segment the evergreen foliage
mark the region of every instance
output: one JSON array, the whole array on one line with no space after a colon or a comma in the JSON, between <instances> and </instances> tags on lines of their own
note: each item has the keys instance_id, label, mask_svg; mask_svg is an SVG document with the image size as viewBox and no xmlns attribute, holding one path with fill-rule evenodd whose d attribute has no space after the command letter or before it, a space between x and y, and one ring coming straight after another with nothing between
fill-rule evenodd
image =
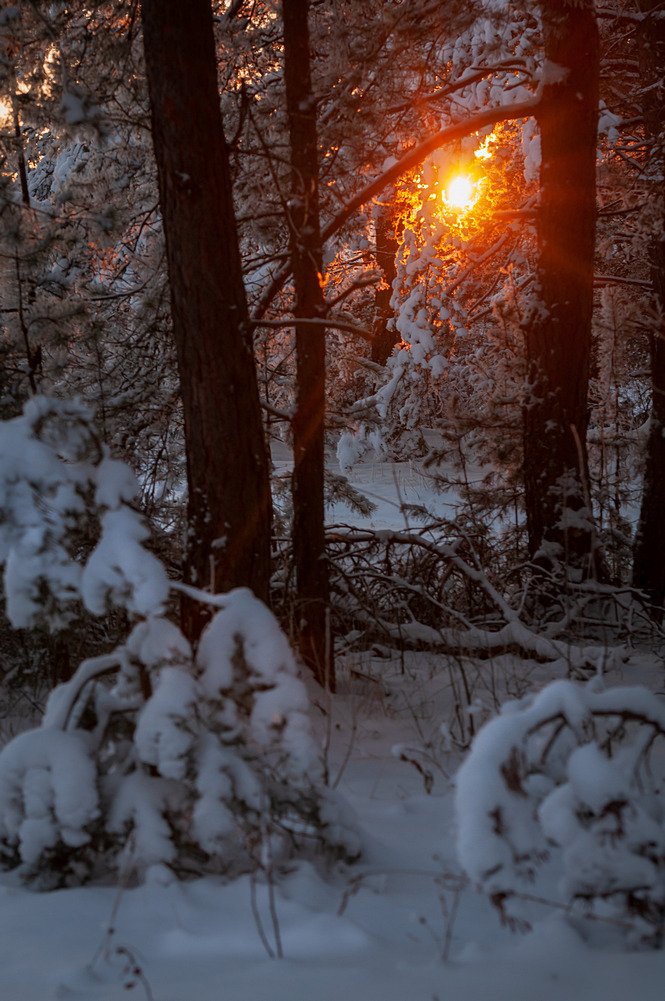
<instances>
[{"instance_id":1,"label":"evergreen foliage","mask_svg":"<svg viewBox=\"0 0 665 1001\"><path fill-rule=\"evenodd\" d=\"M130 505L137 488L132 472L100 447L87 408L37 397L26 406L23 416L0 426L2 559L9 617L16 627L29 627L42 620L53 630L68 622L77 601L98 616L110 606L123 609L134 624L125 642L107 654L84 661L68 682L53 689L40 728L19 735L0 752L0 843L3 860L42 887L79 882L120 865L125 874L141 877L153 866L164 865L182 876L210 871L228 874L276 866L297 852L321 847L336 857L351 857L358 853L358 842L335 797L325 788L322 758L311 733L308 698L286 639L270 611L245 588L210 600L218 609L202 636L195 655L179 628L164 617L170 585L162 564L143 545L149 535L142 518Z\"/></svg>"}]
</instances>

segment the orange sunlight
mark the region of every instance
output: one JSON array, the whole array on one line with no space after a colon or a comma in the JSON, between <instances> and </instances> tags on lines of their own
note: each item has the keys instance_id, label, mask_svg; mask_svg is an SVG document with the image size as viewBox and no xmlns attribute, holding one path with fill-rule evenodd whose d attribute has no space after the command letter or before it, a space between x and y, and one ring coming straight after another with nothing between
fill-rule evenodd
<instances>
[{"instance_id":1,"label":"orange sunlight","mask_svg":"<svg viewBox=\"0 0 665 1001\"><path fill-rule=\"evenodd\" d=\"M0 100L0 128L4 128L10 125L12 114L12 105L9 99L2 97Z\"/></svg>"},{"instance_id":2,"label":"orange sunlight","mask_svg":"<svg viewBox=\"0 0 665 1001\"><path fill-rule=\"evenodd\" d=\"M450 208L461 212L470 209L478 197L477 186L469 175L460 173L452 176L446 184L442 192L442 198Z\"/></svg>"}]
</instances>

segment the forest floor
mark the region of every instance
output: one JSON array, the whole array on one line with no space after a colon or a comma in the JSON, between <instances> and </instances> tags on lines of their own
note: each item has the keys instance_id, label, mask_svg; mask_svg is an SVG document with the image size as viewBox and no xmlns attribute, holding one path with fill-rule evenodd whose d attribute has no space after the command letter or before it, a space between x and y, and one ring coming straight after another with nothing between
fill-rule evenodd
<instances>
[{"instance_id":1,"label":"forest floor","mask_svg":"<svg viewBox=\"0 0 665 1001\"><path fill-rule=\"evenodd\" d=\"M116 1001L129 996L144 1001L556 1001L660 1001L665 997L665 952L628 953L612 927L570 916L557 902L557 859L553 859L533 893L552 903L530 903L524 914L533 927L531 933L515 934L502 927L491 903L465 882L455 857L454 774L461 758L446 740L455 704L455 665L433 655L347 656L340 665L340 690L332 701L315 692L316 724L328 749L329 774L355 815L364 851L358 864L324 873L301 861L276 886L276 927L271 917L266 885L256 885L256 909L268 946L274 950L277 930L285 958L270 959L260 935L248 876L229 884L210 878L183 883L156 878L141 887L121 888L99 886L37 894L19 886L11 874L0 875L0 998L4 1001ZM473 687L475 719L482 720L503 697L514 697L549 680L536 665L506 657L467 666ZM424 481L413 467L364 466L352 481L381 504L371 520L400 528L400 502L431 501ZM629 679L662 688L662 675ZM350 520L336 509L330 521Z\"/></svg>"}]
</instances>

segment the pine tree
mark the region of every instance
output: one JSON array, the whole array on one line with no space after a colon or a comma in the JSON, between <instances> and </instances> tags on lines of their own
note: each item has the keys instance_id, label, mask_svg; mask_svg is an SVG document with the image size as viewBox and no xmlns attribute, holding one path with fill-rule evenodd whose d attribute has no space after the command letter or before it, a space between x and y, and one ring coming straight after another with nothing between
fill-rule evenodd
<instances>
[{"instance_id":1,"label":"pine tree","mask_svg":"<svg viewBox=\"0 0 665 1001\"><path fill-rule=\"evenodd\" d=\"M188 488L187 568L190 581L215 593L241 584L251 587L260 598L267 598L269 592L271 508L268 466L235 219L228 155L220 113L212 14L209 0L197 0L188 6L187 18L183 21L177 0L146 0L142 6L146 68L151 106L153 140L158 171L161 209L166 240L173 322L184 414ZM187 635L193 639L201 632L200 608L184 603L183 622Z\"/></svg>"}]
</instances>

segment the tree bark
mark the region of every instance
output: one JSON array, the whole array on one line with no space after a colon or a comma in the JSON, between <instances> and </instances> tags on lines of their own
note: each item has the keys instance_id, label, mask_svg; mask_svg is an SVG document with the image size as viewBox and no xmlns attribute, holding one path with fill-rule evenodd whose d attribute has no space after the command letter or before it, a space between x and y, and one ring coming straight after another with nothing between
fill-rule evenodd
<instances>
[{"instance_id":1,"label":"tree bark","mask_svg":"<svg viewBox=\"0 0 665 1001\"><path fill-rule=\"evenodd\" d=\"M650 240L649 252L654 294L654 320L650 338L652 401L643 486L643 496L634 549L633 585L645 592L658 611L657 618L662 618L662 609L665 598L665 231L665 196L662 111L665 82L665 27L660 0L641 0L639 7L646 15L640 29L638 51L643 87L642 105L647 137L653 142L648 173L655 179L653 183L655 198L651 200L652 208L656 208L654 230Z\"/></svg>"},{"instance_id":2,"label":"tree bark","mask_svg":"<svg viewBox=\"0 0 665 1001\"><path fill-rule=\"evenodd\" d=\"M599 40L593 4L562 0L547 0L542 6L545 59L542 103L536 113L541 135L541 186L538 228L539 260L537 272L538 296L525 331L528 381L528 393L524 413L524 464L526 513L531 557L547 565L561 561L583 577L593 573L597 561L588 490L587 430L596 211L596 147L598 104Z\"/></svg>"},{"instance_id":3,"label":"tree bark","mask_svg":"<svg viewBox=\"0 0 665 1001\"><path fill-rule=\"evenodd\" d=\"M385 365L399 339L396 329L389 324L394 315L391 309L392 287L396 274L396 266L395 261L398 250L398 244L388 211L379 211L375 219L376 239L376 260L383 273L383 286L377 290L375 297L375 318L372 331L371 360L381 365Z\"/></svg>"},{"instance_id":4,"label":"tree bark","mask_svg":"<svg viewBox=\"0 0 665 1001\"><path fill-rule=\"evenodd\" d=\"M172 316L184 414L188 487L188 527L186 575L193 584L217 592L241 585L250 586L263 601L269 597L271 511L269 473L232 196L232 184L220 110L212 13L209 0L142 0L142 13L146 66L171 295ZM200 605L186 600L181 613L186 635L195 640L206 619Z\"/></svg>"},{"instance_id":5,"label":"tree bark","mask_svg":"<svg viewBox=\"0 0 665 1001\"><path fill-rule=\"evenodd\" d=\"M319 208L316 102L312 92L309 26L309 0L283 0L284 70L291 156L292 194L289 203L290 251L295 292L297 392L295 412L292 423L294 458L293 485L293 545L297 587L295 615L301 656L320 683L334 688L334 680L327 612L329 604L329 584L324 531L324 447L326 350L324 329L297 323L298 319L324 318L325 303L321 285L322 255Z\"/></svg>"}]
</instances>

